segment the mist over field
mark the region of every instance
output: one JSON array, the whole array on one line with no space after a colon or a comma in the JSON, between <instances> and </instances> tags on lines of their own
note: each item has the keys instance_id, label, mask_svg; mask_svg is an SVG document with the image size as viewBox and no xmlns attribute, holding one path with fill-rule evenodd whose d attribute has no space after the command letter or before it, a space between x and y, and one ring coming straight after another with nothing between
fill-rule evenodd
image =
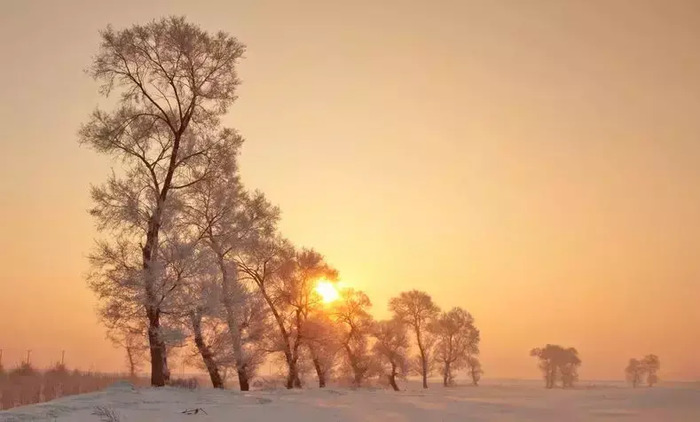
<instances>
[{"instance_id":1,"label":"mist over field","mask_svg":"<svg viewBox=\"0 0 700 422\"><path fill-rule=\"evenodd\" d=\"M0 176L0 420L107 421L204 419L297 420L700 420L700 306L699 224L700 86L697 41L700 37L700 4L690 0L520 2L360 0L346 4L332 2L136 0L97 3L9 0L0 4L2 150Z\"/></svg>"}]
</instances>

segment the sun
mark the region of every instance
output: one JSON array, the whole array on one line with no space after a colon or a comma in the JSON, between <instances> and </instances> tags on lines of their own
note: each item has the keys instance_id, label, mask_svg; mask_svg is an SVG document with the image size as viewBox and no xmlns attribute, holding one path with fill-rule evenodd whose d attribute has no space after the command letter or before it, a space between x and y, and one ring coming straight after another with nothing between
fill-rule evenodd
<instances>
[{"instance_id":1,"label":"sun","mask_svg":"<svg viewBox=\"0 0 700 422\"><path fill-rule=\"evenodd\" d=\"M324 303L330 303L338 299L339 293L335 285L328 281L323 280L318 282L315 290L321 297Z\"/></svg>"}]
</instances>

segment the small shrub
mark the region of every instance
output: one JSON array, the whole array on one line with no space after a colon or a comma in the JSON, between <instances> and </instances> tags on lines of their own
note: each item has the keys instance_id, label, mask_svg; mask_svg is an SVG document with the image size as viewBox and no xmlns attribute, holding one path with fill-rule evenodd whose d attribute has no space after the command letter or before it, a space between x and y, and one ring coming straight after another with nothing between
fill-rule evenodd
<instances>
[{"instance_id":1,"label":"small shrub","mask_svg":"<svg viewBox=\"0 0 700 422\"><path fill-rule=\"evenodd\" d=\"M176 378L171 380L169 385L176 388L180 388L192 390L197 389L199 386L198 378L192 377L188 378Z\"/></svg>"},{"instance_id":2,"label":"small shrub","mask_svg":"<svg viewBox=\"0 0 700 422\"><path fill-rule=\"evenodd\" d=\"M109 407L103 406L96 406L91 414L98 416L101 422L119 422L120 418L119 414L113 409Z\"/></svg>"}]
</instances>

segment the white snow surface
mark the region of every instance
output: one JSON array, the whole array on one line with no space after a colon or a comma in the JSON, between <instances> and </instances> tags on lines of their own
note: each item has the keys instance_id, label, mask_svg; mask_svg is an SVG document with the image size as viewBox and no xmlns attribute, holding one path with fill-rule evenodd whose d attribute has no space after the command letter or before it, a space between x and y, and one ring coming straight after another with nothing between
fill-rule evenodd
<instances>
[{"instance_id":1,"label":"white snow surface","mask_svg":"<svg viewBox=\"0 0 700 422\"><path fill-rule=\"evenodd\" d=\"M348 389L340 388L254 391L246 393L236 391L207 389L189 390L170 388L133 389L128 385L117 385L100 392L62 398L49 402L0 412L0 421L52 421L99 422L101 418L93 413L96 406L106 406L118 414L120 422L151 421L282 421L286 422L357 421L419 421L423 422L466 421L672 421L688 422L700 421L700 385L687 383L636 389L615 385L590 385L571 390L546 390L537 383L505 382L472 387L463 386L449 388L433 385L427 390L420 389L418 385L411 383L401 392L378 389ZM204 409L196 414L189 415L181 412L190 409Z\"/></svg>"}]
</instances>

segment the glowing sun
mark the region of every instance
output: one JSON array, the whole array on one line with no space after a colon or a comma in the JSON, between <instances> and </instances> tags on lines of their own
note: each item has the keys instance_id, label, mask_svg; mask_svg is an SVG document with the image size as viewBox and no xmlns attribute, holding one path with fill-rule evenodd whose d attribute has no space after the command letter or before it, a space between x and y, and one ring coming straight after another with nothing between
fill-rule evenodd
<instances>
[{"instance_id":1,"label":"glowing sun","mask_svg":"<svg viewBox=\"0 0 700 422\"><path fill-rule=\"evenodd\" d=\"M337 289L333 283L323 280L318 282L315 290L321 297L324 303L329 303L334 301L339 298L339 293Z\"/></svg>"}]
</instances>

